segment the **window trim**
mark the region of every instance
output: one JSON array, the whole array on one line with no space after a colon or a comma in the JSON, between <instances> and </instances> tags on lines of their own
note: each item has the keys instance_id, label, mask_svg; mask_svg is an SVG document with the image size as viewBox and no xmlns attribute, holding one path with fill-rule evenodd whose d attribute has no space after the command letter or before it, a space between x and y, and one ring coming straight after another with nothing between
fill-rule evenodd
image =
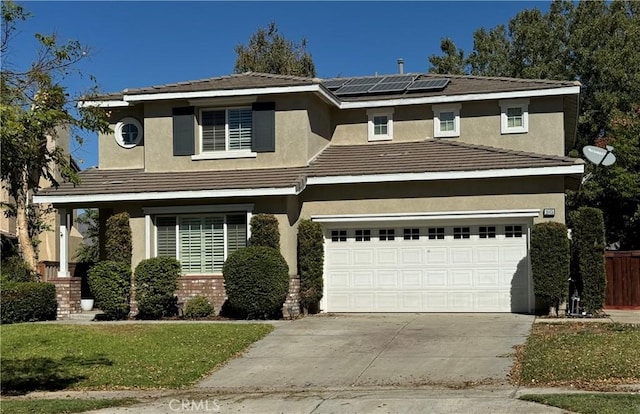
<instances>
[{"instance_id":1,"label":"window trim","mask_svg":"<svg viewBox=\"0 0 640 414\"><path fill-rule=\"evenodd\" d=\"M528 109L530 101L529 99L517 99L513 100L500 100L499 105L501 109L501 134L507 134L528 133L528 119L529 111ZM513 108L520 108L522 111L522 126L516 127L508 127L508 121L507 110Z\"/></svg>"},{"instance_id":2,"label":"window trim","mask_svg":"<svg viewBox=\"0 0 640 414\"><path fill-rule=\"evenodd\" d=\"M116 124L114 131L116 143L121 147L126 149L130 149L135 147L141 143L144 134L142 125L136 118L130 117L125 117ZM131 143L125 143L122 135L124 126L130 124L134 125L138 130L138 134L135 141Z\"/></svg>"},{"instance_id":3,"label":"window trim","mask_svg":"<svg viewBox=\"0 0 640 414\"><path fill-rule=\"evenodd\" d=\"M385 108L383 109L377 108L367 110L368 122L368 141L387 141L393 139L393 118L394 108ZM378 116L387 116L387 134L375 135L375 128L374 119Z\"/></svg>"},{"instance_id":4,"label":"window trim","mask_svg":"<svg viewBox=\"0 0 640 414\"><path fill-rule=\"evenodd\" d=\"M229 150L229 110L247 110L253 114L252 106L243 106L212 107L203 107L198 109L198 134L197 139L198 143L197 148L197 153L191 156L191 160L206 160L219 159L242 158L257 158L257 153L253 152L251 148L240 150ZM207 111L225 111L225 151L203 151L203 123L202 125L203 113ZM251 143L252 142L254 133L252 129Z\"/></svg>"},{"instance_id":5,"label":"window trim","mask_svg":"<svg viewBox=\"0 0 640 414\"><path fill-rule=\"evenodd\" d=\"M433 118L434 132L434 138L449 137L459 137L461 129L460 126L460 118L461 104L455 104L451 105L433 105L432 109L434 114ZM454 116L454 131L441 131L440 127L441 127L440 117L442 113L453 112Z\"/></svg>"}]
</instances>

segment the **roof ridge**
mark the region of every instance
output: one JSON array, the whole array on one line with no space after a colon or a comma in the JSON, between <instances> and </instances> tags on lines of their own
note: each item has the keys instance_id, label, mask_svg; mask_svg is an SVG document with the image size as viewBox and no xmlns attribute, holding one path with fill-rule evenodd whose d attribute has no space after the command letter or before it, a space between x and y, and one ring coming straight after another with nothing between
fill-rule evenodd
<instances>
[{"instance_id":1,"label":"roof ridge","mask_svg":"<svg viewBox=\"0 0 640 414\"><path fill-rule=\"evenodd\" d=\"M239 74L234 74L231 76L251 76L266 77L279 79L300 80L313 80L318 78L307 77L294 75L272 74L273 73L260 72L249 71Z\"/></svg>"},{"instance_id":2,"label":"roof ridge","mask_svg":"<svg viewBox=\"0 0 640 414\"><path fill-rule=\"evenodd\" d=\"M517 155L533 157L541 159L560 160L564 161L573 160L577 160L576 158L547 154L543 154L525 151L516 150L485 145L472 144L463 142L459 142L447 141L438 139L425 140L428 141L438 142L445 145L476 149L488 151L496 153L501 153L513 155Z\"/></svg>"},{"instance_id":3,"label":"roof ridge","mask_svg":"<svg viewBox=\"0 0 640 414\"><path fill-rule=\"evenodd\" d=\"M563 84L570 83L577 86L581 85L580 81L574 80L555 80L551 79L529 78L522 78L502 76L485 76L475 75L453 74L445 74L429 73L425 73L424 76L435 77L445 77L463 79L493 80L501 81L514 82L529 82L540 83Z\"/></svg>"}]
</instances>

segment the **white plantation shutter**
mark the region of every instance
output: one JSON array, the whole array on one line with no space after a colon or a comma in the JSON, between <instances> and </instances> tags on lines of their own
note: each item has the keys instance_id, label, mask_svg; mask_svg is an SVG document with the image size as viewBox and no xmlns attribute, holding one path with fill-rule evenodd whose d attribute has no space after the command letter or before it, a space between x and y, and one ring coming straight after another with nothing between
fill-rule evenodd
<instances>
[{"instance_id":1,"label":"white plantation shutter","mask_svg":"<svg viewBox=\"0 0 640 414\"><path fill-rule=\"evenodd\" d=\"M179 256L182 266L183 271L186 273L201 273L202 269L201 258L202 246L201 219L197 217L193 218L184 217L180 218L179 231L180 252Z\"/></svg>"},{"instance_id":2,"label":"white plantation shutter","mask_svg":"<svg viewBox=\"0 0 640 414\"><path fill-rule=\"evenodd\" d=\"M247 237L246 214L242 215L233 215L227 216L227 256L240 249L247 246Z\"/></svg>"},{"instance_id":3,"label":"white plantation shutter","mask_svg":"<svg viewBox=\"0 0 640 414\"><path fill-rule=\"evenodd\" d=\"M157 230L157 245L156 243L157 256L162 257L176 257L176 217L158 217L156 222Z\"/></svg>"},{"instance_id":4,"label":"white plantation shutter","mask_svg":"<svg viewBox=\"0 0 640 414\"><path fill-rule=\"evenodd\" d=\"M219 151L226 151L226 145L225 140L226 132L225 133L226 127L225 110L220 110L216 111L202 111L202 152Z\"/></svg>"},{"instance_id":5,"label":"white plantation shutter","mask_svg":"<svg viewBox=\"0 0 640 414\"><path fill-rule=\"evenodd\" d=\"M252 125L252 113L251 109L236 109L228 111L229 115L229 150L236 150L251 149Z\"/></svg>"}]
</instances>

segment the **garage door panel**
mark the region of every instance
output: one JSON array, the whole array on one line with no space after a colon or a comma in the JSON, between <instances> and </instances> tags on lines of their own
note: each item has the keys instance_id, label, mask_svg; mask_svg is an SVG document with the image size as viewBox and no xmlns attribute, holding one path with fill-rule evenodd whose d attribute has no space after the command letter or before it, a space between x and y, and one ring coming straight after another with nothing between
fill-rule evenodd
<instances>
[{"instance_id":1,"label":"garage door panel","mask_svg":"<svg viewBox=\"0 0 640 414\"><path fill-rule=\"evenodd\" d=\"M328 238L325 245L326 261L325 278L327 311L342 312L527 312L531 301L531 279L528 273L527 242L528 227L523 225L520 237L506 237L505 226L496 225L494 230L488 231L492 226L479 227L465 224L459 228L469 227L470 238L454 237L454 226L443 226L444 233L429 232L429 226L420 226L419 231L420 239L404 240L404 228L391 225L380 228L385 229L395 228L395 240L386 239L387 232L380 232L378 228L370 228L371 239L359 241L349 237L347 242L333 242ZM353 230L346 230L351 237Z\"/></svg>"}]
</instances>

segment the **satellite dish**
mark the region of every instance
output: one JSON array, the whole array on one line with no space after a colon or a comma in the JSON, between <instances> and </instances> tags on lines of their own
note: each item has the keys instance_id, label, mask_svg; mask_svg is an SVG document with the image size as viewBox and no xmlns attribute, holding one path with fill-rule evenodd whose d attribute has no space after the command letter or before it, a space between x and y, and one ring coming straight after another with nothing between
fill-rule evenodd
<instances>
[{"instance_id":1,"label":"satellite dish","mask_svg":"<svg viewBox=\"0 0 640 414\"><path fill-rule=\"evenodd\" d=\"M616 156L611 152L615 149L610 146L606 146L606 149L601 148L596 146L589 146L591 145L583 147L583 153L586 159L597 166L603 165L604 166L608 166L612 165L616 160Z\"/></svg>"}]
</instances>

